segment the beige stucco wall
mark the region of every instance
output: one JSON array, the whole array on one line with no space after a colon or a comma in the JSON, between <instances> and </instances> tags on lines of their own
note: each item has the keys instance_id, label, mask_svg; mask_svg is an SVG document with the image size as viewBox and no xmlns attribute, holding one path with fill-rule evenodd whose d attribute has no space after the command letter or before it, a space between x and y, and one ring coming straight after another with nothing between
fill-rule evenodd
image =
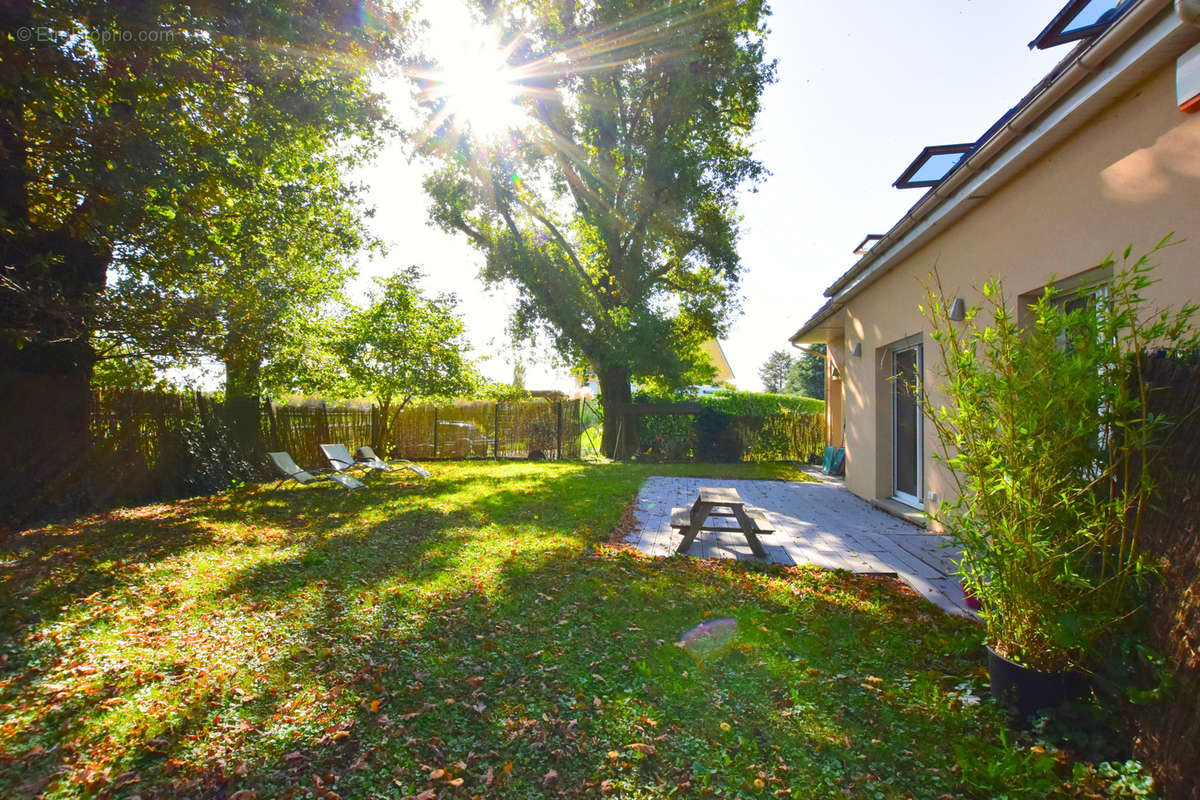
<instances>
[{"instance_id":1,"label":"beige stucco wall","mask_svg":"<svg viewBox=\"0 0 1200 800\"><path fill-rule=\"evenodd\" d=\"M832 335L826 340L827 352L825 368L826 402L825 406L826 420L826 440L829 445L836 447L843 447L843 398L841 378L841 371L846 359L844 340L841 336Z\"/></svg>"},{"instance_id":2,"label":"beige stucco wall","mask_svg":"<svg viewBox=\"0 0 1200 800\"><path fill-rule=\"evenodd\" d=\"M1161 253L1156 275L1162 281L1146 293L1154 306L1177 306L1185 300L1200 300L1200 115L1186 115L1176 108L1173 64L1092 119L1087 125L846 304L833 323L841 321L845 339L837 342L842 354L848 488L865 499L891 496L890 367L883 363L890 343L924 333L926 382L935 389L937 358L918 307L923 300L931 271L936 267L947 297L965 296L971 305L979 295L972 290L991 277L1001 277L1011 299L1100 264L1110 251L1119 255L1131 242L1136 255L1149 249L1169 231L1186 241ZM931 459L937 439L925 425L925 491L944 497L953 490L949 478ZM857 341L862 343L862 357L845 356Z\"/></svg>"}]
</instances>

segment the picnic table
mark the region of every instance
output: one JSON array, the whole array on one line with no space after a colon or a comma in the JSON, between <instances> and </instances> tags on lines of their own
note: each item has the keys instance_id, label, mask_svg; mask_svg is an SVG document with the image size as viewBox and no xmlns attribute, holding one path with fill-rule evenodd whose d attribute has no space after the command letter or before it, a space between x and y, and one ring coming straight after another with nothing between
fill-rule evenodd
<instances>
[{"instance_id":1,"label":"picnic table","mask_svg":"<svg viewBox=\"0 0 1200 800\"><path fill-rule=\"evenodd\" d=\"M767 555L757 535L774 533L762 510L747 505L735 489L702 487L696 500L690 508L673 508L671 514L671 527L678 529L684 537L675 552L686 555L698 533L702 531L720 532L737 531L743 534L755 556L765 559ZM738 527L704 525L710 517L734 519Z\"/></svg>"}]
</instances>

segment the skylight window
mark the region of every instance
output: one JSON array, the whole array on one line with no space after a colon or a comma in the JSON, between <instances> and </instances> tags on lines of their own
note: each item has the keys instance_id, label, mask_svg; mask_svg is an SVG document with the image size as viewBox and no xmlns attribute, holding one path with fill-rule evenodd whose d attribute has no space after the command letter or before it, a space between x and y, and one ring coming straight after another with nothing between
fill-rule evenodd
<instances>
[{"instance_id":1,"label":"skylight window","mask_svg":"<svg viewBox=\"0 0 1200 800\"><path fill-rule=\"evenodd\" d=\"M1105 30L1131 6L1135 0L1071 0L1054 18L1050 23L1030 44L1031 48L1046 49L1093 36Z\"/></svg>"},{"instance_id":2,"label":"skylight window","mask_svg":"<svg viewBox=\"0 0 1200 800\"><path fill-rule=\"evenodd\" d=\"M875 244L884 238L884 235L868 234L864 239L853 251L855 255L863 255L876 245Z\"/></svg>"},{"instance_id":3,"label":"skylight window","mask_svg":"<svg viewBox=\"0 0 1200 800\"><path fill-rule=\"evenodd\" d=\"M926 147L921 153L906 169L893 185L898 188L920 188L936 186L943 180L974 147L973 143L944 145Z\"/></svg>"}]
</instances>

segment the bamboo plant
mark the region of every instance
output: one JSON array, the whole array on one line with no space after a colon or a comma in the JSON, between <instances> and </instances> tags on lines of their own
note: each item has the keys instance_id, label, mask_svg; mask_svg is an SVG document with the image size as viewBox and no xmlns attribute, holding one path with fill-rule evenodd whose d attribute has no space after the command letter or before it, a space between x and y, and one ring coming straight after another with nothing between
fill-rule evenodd
<instances>
[{"instance_id":1,"label":"bamboo plant","mask_svg":"<svg viewBox=\"0 0 1200 800\"><path fill-rule=\"evenodd\" d=\"M1197 345L1190 319L1197 306L1187 304L1178 311L1150 312L1142 293L1152 282L1152 257L1170 242L1170 236L1134 262L1127 248L1119 265L1111 256L1104 263L1115 275L1099 292L1067 295L1048 288L1020 318L1000 282L991 281L982 288L982 303L955 322L938 285L922 310L929 321L944 383L921 396L925 413L941 441L940 459L953 475L958 497L938 509L934 517L957 539L965 554L959 566L964 588L980 600L990 646L1000 655L1043 671L1082 668L1103 638L1136 613L1145 581L1156 567L1137 547L1143 514L1154 495L1153 462L1168 442L1171 422L1147 411L1150 388L1143 374L1143 356L1152 349L1189 350Z\"/></svg>"}]
</instances>

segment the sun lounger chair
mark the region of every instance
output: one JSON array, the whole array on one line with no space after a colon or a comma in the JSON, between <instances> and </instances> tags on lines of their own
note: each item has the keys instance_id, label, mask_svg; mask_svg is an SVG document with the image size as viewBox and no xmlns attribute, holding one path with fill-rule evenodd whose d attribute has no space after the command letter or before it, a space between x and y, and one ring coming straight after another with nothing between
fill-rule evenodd
<instances>
[{"instance_id":1,"label":"sun lounger chair","mask_svg":"<svg viewBox=\"0 0 1200 800\"><path fill-rule=\"evenodd\" d=\"M349 491L365 487L365 484L354 477L338 471L322 470L305 470L298 466L290 454L284 451L266 453L281 476L273 488L278 489L286 480L293 480L302 485L307 485L327 481L334 481Z\"/></svg>"},{"instance_id":2,"label":"sun lounger chair","mask_svg":"<svg viewBox=\"0 0 1200 800\"><path fill-rule=\"evenodd\" d=\"M368 466L373 469L384 471L395 471L401 469L406 469L424 478L431 478L431 473L420 466L410 461L404 460L389 463L379 458L370 446L362 446L357 449L355 457L358 462Z\"/></svg>"},{"instance_id":3,"label":"sun lounger chair","mask_svg":"<svg viewBox=\"0 0 1200 800\"><path fill-rule=\"evenodd\" d=\"M333 470L337 472L346 472L355 468L369 469L366 465L357 462L345 444L320 444L320 448Z\"/></svg>"}]
</instances>

